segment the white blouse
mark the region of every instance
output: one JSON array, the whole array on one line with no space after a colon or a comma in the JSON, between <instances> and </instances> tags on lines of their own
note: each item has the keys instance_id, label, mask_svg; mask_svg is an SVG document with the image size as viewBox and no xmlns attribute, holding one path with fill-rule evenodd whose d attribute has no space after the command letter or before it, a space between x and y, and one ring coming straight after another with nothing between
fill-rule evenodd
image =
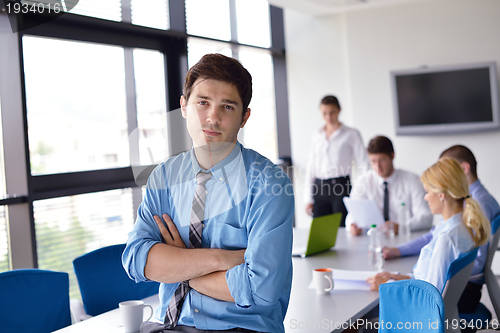
<instances>
[{"instance_id":1,"label":"white blouse","mask_svg":"<svg viewBox=\"0 0 500 333\"><path fill-rule=\"evenodd\" d=\"M367 153L365 148L359 131L341 124L339 128L336 130L327 138L324 126L312 134L307 170L304 196L305 204L314 203L312 193L314 193L313 185L315 179L328 179L346 176L352 174L352 161L354 160L359 171L358 174L370 169Z\"/></svg>"},{"instance_id":2,"label":"white blouse","mask_svg":"<svg viewBox=\"0 0 500 333\"><path fill-rule=\"evenodd\" d=\"M476 247L473 239L468 229L462 220L463 214L459 213L446 220L440 222L432 232L432 240L422 248L417 262L413 270L413 274L414 278L426 281L432 283L441 292L443 291L448 269L451 263L461 255L468 252Z\"/></svg>"}]
</instances>

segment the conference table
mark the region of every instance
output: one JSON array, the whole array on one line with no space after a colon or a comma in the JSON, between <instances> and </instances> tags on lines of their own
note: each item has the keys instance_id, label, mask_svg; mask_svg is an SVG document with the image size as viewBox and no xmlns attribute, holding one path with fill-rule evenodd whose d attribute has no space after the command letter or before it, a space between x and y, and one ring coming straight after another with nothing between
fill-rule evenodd
<instances>
[{"instance_id":1,"label":"conference table","mask_svg":"<svg viewBox=\"0 0 500 333\"><path fill-rule=\"evenodd\" d=\"M338 290L334 288L328 295L317 295L315 289L308 288L312 279L312 271L317 268L331 268L349 270L369 270L367 256L369 241L368 235L352 236L341 227L338 232L336 244L331 250L305 258L293 257L293 278L291 295L288 310L284 322L285 332L342 332L350 321L355 322L378 305L378 292L366 290ZM56 331L58 333L115 333L124 333L118 308L110 311L78 323ZM384 261L383 271L410 273L418 257L414 256ZM407 241L409 239L399 236L393 238L385 237L383 241L386 246L393 246ZM294 243L306 242L308 230L294 230ZM146 304L151 304L156 311L159 305L158 294L144 299ZM411 238L418 237L425 232L413 232Z\"/></svg>"},{"instance_id":2,"label":"conference table","mask_svg":"<svg viewBox=\"0 0 500 333\"><path fill-rule=\"evenodd\" d=\"M330 268L348 270L361 270L366 271L370 270L367 258L367 252L370 238L366 235L358 236L351 236L344 228L339 228L336 244L331 250L305 258L293 257L293 280L289 306L284 322L286 333L299 332L341 332L345 330L350 322L355 322L371 310L378 306L378 292L367 290L338 290L334 288L328 295L317 295L315 289L308 288L312 280L312 270L319 268ZM418 258L417 256L412 256L384 261L383 271L396 272L404 274L412 272L412 269ZM393 238L383 236L383 245L390 247L406 242L408 238L398 235ZM304 243L308 233L302 230L294 230L294 242ZM427 231L411 232L411 239L421 236ZM373 271L374 276L378 271Z\"/></svg>"}]
</instances>

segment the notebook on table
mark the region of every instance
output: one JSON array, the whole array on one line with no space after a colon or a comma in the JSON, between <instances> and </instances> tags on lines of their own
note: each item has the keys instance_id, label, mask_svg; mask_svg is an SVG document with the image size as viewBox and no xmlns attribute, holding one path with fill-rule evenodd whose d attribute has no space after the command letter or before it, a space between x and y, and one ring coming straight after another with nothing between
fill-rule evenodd
<instances>
[{"instance_id":1,"label":"notebook on table","mask_svg":"<svg viewBox=\"0 0 500 333\"><path fill-rule=\"evenodd\" d=\"M312 221L307 242L305 245L301 244L294 244L292 252L292 256L296 256L305 257L328 250L335 245L337 234L341 221L342 213L336 213L315 218Z\"/></svg>"}]
</instances>

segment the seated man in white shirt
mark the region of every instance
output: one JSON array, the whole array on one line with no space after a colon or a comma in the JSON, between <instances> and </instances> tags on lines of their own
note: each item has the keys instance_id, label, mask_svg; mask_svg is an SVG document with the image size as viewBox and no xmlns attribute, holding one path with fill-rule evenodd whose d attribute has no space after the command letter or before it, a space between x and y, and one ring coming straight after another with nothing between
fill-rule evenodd
<instances>
[{"instance_id":1,"label":"seated man in white shirt","mask_svg":"<svg viewBox=\"0 0 500 333\"><path fill-rule=\"evenodd\" d=\"M394 149L391 141L387 137L381 136L377 136L370 141L367 149L370 162L372 169L360 176L355 183L350 195L351 199L370 199L374 201L380 209L384 217L385 223L387 227L392 223L396 234L398 231L398 213L403 203L410 210L410 218L409 223L411 231L416 230L427 229L431 227L433 218L428 206L424 199L425 192L418 176L410 172L394 168L393 162L394 158ZM346 226L352 235L360 235L362 230L353 219L352 214L348 214L346 218Z\"/></svg>"}]
</instances>

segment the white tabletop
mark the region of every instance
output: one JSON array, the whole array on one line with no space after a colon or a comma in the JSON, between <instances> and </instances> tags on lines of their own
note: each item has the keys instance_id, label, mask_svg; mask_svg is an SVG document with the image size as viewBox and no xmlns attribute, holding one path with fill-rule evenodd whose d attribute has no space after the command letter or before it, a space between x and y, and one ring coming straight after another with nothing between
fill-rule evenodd
<instances>
[{"instance_id":1,"label":"white tabletop","mask_svg":"<svg viewBox=\"0 0 500 333\"><path fill-rule=\"evenodd\" d=\"M336 246L329 251L306 258L293 257L293 272L294 272L290 302L284 323L286 332L341 332L345 329L338 327L350 320L354 322L372 309L378 305L378 292L363 290L339 290L333 289L330 294L322 295L317 295L315 290L307 288L311 281L313 269L325 267L352 270L369 270L367 256L369 239L366 235L354 237L344 231L343 227L338 232ZM416 256L385 261L383 271L410 273L417 260ZM408 240L397 235L394 239L384 239L385 246L391 246L405 242ZM296 230L294 236L297 241L304 237L304 231ZM412 233L412 238L421 236L424 232Z\"/></svg>"},{"instance_id":2,"label":"white tabletop","mask_svg":"<svg viewBox=\"0 0 500 333\"><path fill-rule=\"evenodd\" d=\"M54 332L59 333L124 333L119 309L118 308L78 323L71 325ZM158 294L143 299L144 303L151 305L155 312L159 305L159 301ZM147 316L149 313L149 308L144 311Z\"/></svg>"},{"instance_id":3,"label":"white tabletop","mask_svg":"<svg viewBox=\"0 0 500 333\"><path fill-rule=\"evenodd\" d=\"M342 228L338 231L337 241L335 247L329 251L306 258L293 258L293 280L291 296L288 311L284 323L286 332L342 332L343 328L335 330L336 322L341 324L350 319L354 321L362 316L378 304L378 292L358 290L334 290L328 295L317 295L314 289L307 288L312 278L312 270L321 267L328 267L340 269L363 270L368 270L367 251L369 238L365 235L356 237L351 236ZM55 332L59 333L124 333L118 308ZM418 257L406 257L384 262L383 270L405 273L410 272ZM159 305L158 294L144 299L145 303L152 305L155 311ZM296 230L294 234L295 239L299 242L307 237L307 230ZM407 241L396 236L393 240L385 239L385 245L390 246ZM412 234L412 238L424 234L420 232Z\"/></svg>"}]
</instances>

